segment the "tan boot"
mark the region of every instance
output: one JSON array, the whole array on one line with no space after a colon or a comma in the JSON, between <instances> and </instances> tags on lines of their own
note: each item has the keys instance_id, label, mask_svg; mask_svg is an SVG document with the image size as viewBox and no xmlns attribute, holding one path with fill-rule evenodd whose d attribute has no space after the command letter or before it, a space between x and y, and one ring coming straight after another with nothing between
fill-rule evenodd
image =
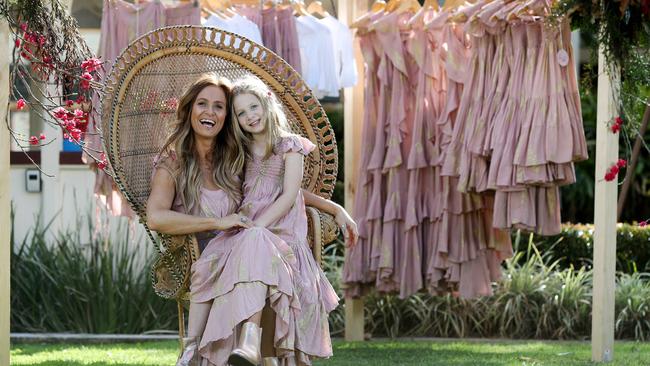
<instances>
[{"instance_id":1,"label":"tan boot","mask_svg":"<svg viewBox=\"0 0 650 366\"><path fill-rule=\"evenodd\" d=\"M279 366L279 362L277 357L264 357L262 365L265 366Z\"/></svg>"},{"instance_id":2,"label":"tan boot","mask_svg":"<svg viewBox=\"0 0 650 366\"><path fill-rule=\"evenodd\" d=\"M256 324L251 322L247 322L242 325L238 346L231 353L228 359L228 364L235 366L258 366L261 359L260 351L261 335L261 328Z\"/></svg>"},{"instance_id":3,"label":"tan boot","mask_svg":"<svg viewBox=\"0 0 650 366\"><path fill-rule=\"evenodd\" d=\"M182 344L183 348L182 352L177 361L176 366L200 366L200 357L199 353L198 348L200 341L200 337L186 337L182 339Z\"/></svg>"}]
</instances>

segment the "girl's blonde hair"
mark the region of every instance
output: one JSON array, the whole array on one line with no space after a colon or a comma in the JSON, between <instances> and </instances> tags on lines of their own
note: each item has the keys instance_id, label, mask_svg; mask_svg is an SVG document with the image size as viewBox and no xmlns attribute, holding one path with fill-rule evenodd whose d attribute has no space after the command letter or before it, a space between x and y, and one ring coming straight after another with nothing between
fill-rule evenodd
<instances>
[{"instance_id":1,"label":"girl's blonde hair","mask_svg":"<svg viewBox=\"0 0 650 366\"><path fill-rule=\"evenodd\" d=\"M206 87L213 86L221 88L226 96L226 115L223 127L214 140L210 158L212 167L212 179L219 188L226 192L229 197L237 206L240 202L242 197L241 186L241 177L245 161L243 146L239 136L235 132L230 116L230 110L229 106L232 100L232 83L227 79L211 74L204 74L186 89L179 101L176 113L177 117L176 122L172 128L172 133L167 139L161 151L161 155L166 154L173 150L178 160L178 174L176 174L176 190L182 194L187 212L191 212L195 209L200 207L200 189L203 185L201 177L200 161L196 147L196 142L191 124L191 114L194 103L199 93Z\"/></svg>"},{"instance_id":2,"label":"girl's blonde hair","mask_svg":"<svg viewBox=\"0 0 650 366\"><path fill-rule=\"evenodd\" d=\"M266 139L265 159L269 157L273 152L273 148L282 136L289 133L289 129L287 119L280 103L277 98L271 91L269 87L259 79L253 76L247 76L234 81L232 89L232 102L237 95L248 94L255 96L260 102L261 107L264 114L262 123L265 125ZM245 146L248 146L252 140L251 134L242 130L239 124L234 108L234 103L231 103L231 116L236 134ZM245 149L247 154L251 154L249 150Z\"/></svg>"}]
</instances>

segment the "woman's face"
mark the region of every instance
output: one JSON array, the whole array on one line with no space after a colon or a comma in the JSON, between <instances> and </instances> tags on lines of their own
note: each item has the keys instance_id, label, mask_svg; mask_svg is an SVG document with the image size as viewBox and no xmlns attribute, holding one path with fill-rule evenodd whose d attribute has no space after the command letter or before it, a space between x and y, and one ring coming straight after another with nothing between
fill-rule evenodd
<instances>
[{"instance_id":1,"label":"woman's face","mask_svg":"<svg viewBox=\"0 0 650 366\"><path fill-rule=\"evenodd\" d=\"M227 112L227 104L226 95L223 89L217 86L207 86L199 92L192 106L191 119L191 125L194 132L197 137L203 137L209 139L214 139L219 133L223 127Z\"/></svg>"},{"instance_id":2,"label":"woman's face","mask_svg":"<svg viewBox=\"0 0 650 366\"><path fill-rule=\"evenodd\" d=\"M263 122L265 119L261 104L258 98L254 95L246 93L244 94L238 94L233 100L234 113L240 126L243 131L253 134L253 135L263 133L265 129Z\"/></svg>"}]
</instances>

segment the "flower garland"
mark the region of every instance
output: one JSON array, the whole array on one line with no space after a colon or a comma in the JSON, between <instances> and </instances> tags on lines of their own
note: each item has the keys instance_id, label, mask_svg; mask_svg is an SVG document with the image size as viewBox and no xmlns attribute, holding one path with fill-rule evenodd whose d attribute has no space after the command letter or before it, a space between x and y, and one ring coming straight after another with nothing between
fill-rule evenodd
<instances>
[{"instance_id":1,"label":"flower garland","mask_svg":"<svg viewBox=\"0 0 650 366\"><path fill-rule=\"evenodd\" d=\"M102 62L95 57L79 33L76 20L70 16L59 0L11 0L0 2L0 16L7 19L14 41L14 49L12 55L13 68L10 75L11 93L16 102L16 107L19 111L29 105L31 111L39 115L45 122L62 129L64 138L79 145L87 155L96 161L99 169L104 169L107 165L105 157L100 151L89 148L83 141L89 121L93 115L92 95L100 92L101 84L98 80L98 73L102 71ZM25 153L27 144L41 146L54 142L56 138L49 139L42 133L38 136L27 137L17 133L8 125L11 137ZM17 80L26 86L27 91L24 96L15 86ZM43 87L33 88L29 86L38 85Z\"/></svg>"}]
</instances>

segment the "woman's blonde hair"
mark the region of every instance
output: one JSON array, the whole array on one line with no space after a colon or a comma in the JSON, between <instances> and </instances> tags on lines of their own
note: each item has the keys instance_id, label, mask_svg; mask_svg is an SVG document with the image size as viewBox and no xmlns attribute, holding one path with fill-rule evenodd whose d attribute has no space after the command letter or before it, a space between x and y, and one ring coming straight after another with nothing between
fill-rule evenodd
<instances>
[{"instance_id":1,"label":"woman's blonde hair","mask_svg":"<svg viewBox=\"0 0 650 366\"><path fill-rule=\"evenodd\" d=\"M264 114L262 123L265 125L266 139L265 160L273 153L273 149L280 137L289 133L288 122L285 114L280 103L268 86L259 79L253 76L247 76L235 81L232 88L232 102L237 95L248 94L255 96L260 102L261 107ZM251 134L242 130L239 124L234 108L234 103L231 103L231 116L236 134L245 147L251 143L252 139ZM249 149L245 148L247 154L250 154Z\"/></svg>"},{"instance_id":2,"label":"woman's blonde hair","mask_svg":"<svg viewBox=\"0 0 650 366\"><path fill-rule=\"evenodd\" d=\"M228 194L229 198L237 205L240 203L242 195L241 188L241 177L245 161L243 146L239 136L234 131L230 116L230 110L229 106L232 100L232 83L227 79L211 74L204 74L186 89L179 101L176 113L177 118L171 134L167 139L161 151L161 155L169 153L172 149L178 160L178 174L176 174L176 186L177 192L181 192L185 202L185 208L189 213L200 206L200 189L203 185L201 177L200 161L196 147L196 142L191 123L192 108L199 93L206 87L215 86L222 89L226 97L226 115L222 129L214 139L210 157L212 168L212 179L217 186Z\"/></svg>"}]
</instances>

